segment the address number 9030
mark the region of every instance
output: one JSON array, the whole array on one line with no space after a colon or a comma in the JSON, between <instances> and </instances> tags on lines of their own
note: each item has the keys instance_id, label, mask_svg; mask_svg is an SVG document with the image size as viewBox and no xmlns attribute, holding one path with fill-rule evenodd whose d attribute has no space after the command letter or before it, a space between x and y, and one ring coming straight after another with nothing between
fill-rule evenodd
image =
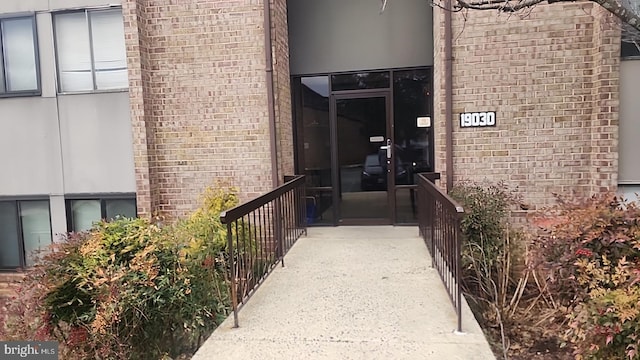
<instances>
[{"instance_id":1,"label":"address number 9030","mask_svg":"<svg viewBox=\"0 0 640 360\"><path fill-rule=\"evenodd\" d=\"M476 112L460 113L460 127L481 127L496 126L496 114L493 110L488 112Z\"/></svg>"}]
</instances>

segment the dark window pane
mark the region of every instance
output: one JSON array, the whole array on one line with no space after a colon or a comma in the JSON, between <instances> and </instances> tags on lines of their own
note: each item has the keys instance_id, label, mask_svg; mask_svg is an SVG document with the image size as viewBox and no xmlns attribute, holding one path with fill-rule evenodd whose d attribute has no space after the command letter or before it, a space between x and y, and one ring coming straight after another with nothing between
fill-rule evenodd
<instances>
[{"instance_id":1,"label":"dark window pane","mask_svg":"<svg viewBox=\"0 0 640 360\"><path fill-rule=\"evenodd\" d=\"M417 189L412 189L404 188L402 189L397 189L395 193L396 195L396 219L397 223L417 223Z\"/></svg>"},{"instance_id":2,"label":"dark window pane","mask_svg":"<svg viewBox=\"0 0 640 360\"><path fill-rule=\"evenodd\" d=\"M622 24L621 29L621 57L640 57L640 31L634 28L627 24Z\"/></svg>"},{"instance_id":3,"label":"dark window pane","mask_svg":"<svg viewBox=\"0 0 640 360\"><path fill-rule=\"evenodd\" d=\"M339 208L342 219L387 218L389 211L387 188L388 184L386 151L380 147L385 144L387 123L386 97L370 97L351 99L337 99L335 103L337 119L338 165L340 184L339 190L340 198Z\"/></svg>"},{"instance_id":4,"label":"dark window pane","mask_svg":"<svg viewBox=\"0 0 640 360\"><path fill-rule=\"evenodd\" d=\"M33 266L39 251L45 250L52 242L52 234L50 220L50 212L49 201L20 201L20 212L25 253L27 266Z\"/></svg>"},{"instance_id":5,"label":"dark window pane","mask_svg":"<svg viewBox=\"0 0 640 360\"><path fill-rule=\"evenodd\" d=\"M637 46L635 43L629 42L624 42L624 40L621 44L621 57L635 57L640 56L640 40Z\"/></svg>"},{"instance_id":6,"label":"dark window pane","mask_svg":"<svg viewBox=\"0 0 640 360\"><path fill-rule=\"evenodd\" d=\"M332 75L331 81L332 91L365 89L389 88L389 72L385 71L383 72L368 72L349 74Z\"/></svg>"},{"instance_id":7,"label":"dark window pane","mask_svg":"<svg viewBox=\"0 0 640 360\"><path fill-rule=\"evenodd\" d=\"M106 215L108 220L111 220L119 216L127 218L136 218L136 204L135 199L113 199L111 200L106 200Z\"/></svg>"},{"instance_id":8,"label":"dark window pane","mask_svg":"<svg viewBox=\"0 0 640 360\"><path fill-rule=\"evenodd\" d=\"M415 184L415 173L422 172L433 172L433 135L432 128L426 118L430 118L431 114L430 104L431 100L431 73L429 69L414 70L394 71L393 75L394 87L394 118L395 124L394 135L397 165L406 171L402 181L396 181L400 185Z\"/></svg>"},{"instance_id":9,"label":"dark window pane","mask_svg":"<svg viewBox=\"0 0 640 360\"><path fill-rule=\"evenodd\" d=\"M328 76L318 76L301 78L302 104L303 142L304 172L307 176L307 183L309 187L327 187L331 186L331 159L329 109L329 93Z\"/></svg>"},{"instance_id":10,"label":"dark window pane","mask_svg":"<svg viewBox=\"0 0 640 360\"><path fill-rule=\"evenodd\" d=\"M307 197L306 202L307 220L307 224L331 224L334 222L333 215L333 202L331 190L308 188L306 191Z\"/></svg>"},{"instance_id":11,"label":"dark window pane","mask_svg":"<svg viewBox=\"0 0 640 360\"><path fill-rule=\"evenodd\" d=\"M4 59L3 53L4 52L0 51L0 93L2 93L6 92L5 76L4 74L5 70L4 63L3 57ZM0 31L2 26L1 21L0 23ZM0 41L0 46L1 48L2 44Z\"/></svg>"},{"instance_id":12,"label":"dark window pane","mask_svg":"<svg viewBox=\"0 0 640 360\"><path fill-rule=\"evenodd\" d=\"M20 255L18 225L16 203L12 201L10 202L0 202L0 268L15 268L20 267Z\"/></svg>"}]
</instances>

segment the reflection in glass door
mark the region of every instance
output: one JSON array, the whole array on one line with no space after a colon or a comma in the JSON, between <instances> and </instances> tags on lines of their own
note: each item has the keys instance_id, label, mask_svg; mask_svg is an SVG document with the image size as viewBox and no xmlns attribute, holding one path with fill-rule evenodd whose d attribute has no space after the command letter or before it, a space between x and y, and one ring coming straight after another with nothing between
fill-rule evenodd
<instances>
[{"instance_id":1,"label":"reflection in glass door","mask_svg":"<svg viewBox=\"0 0 640 360\"><path fill-rule=\"evenodd\" d=\"M434 136L432 128L431 69L427 67L292 77L293 85L297 172L306 174L307 224L312 225L366 224L413 224L417 223L416 188L416 173L434 172ZM392 160L385 159L387 142L392 142Z\"/></svg>"},{"instance_id":2,"label":"reflection in glass door","mask_svg":"<svg viewBox=\"0 0 640 360\"><path fill-rule=\"evenodd\" d=\"M341 223L361 223L365 222L380 223L391 223L391 212L393 208L389 195L388 188L393 185L388 180L392 171L387 164L391 163L391 149L387 150L390 143L388 119L388 97L383 94L377 95L338 95L334 96L334 124L336 144L334 163L334 180L338 188L334 195L334 203L338 204L338 215Z\"/></svg>"},{"instance_id":3,"label":"reflection in glass door","mask_svg":"<svg viewBox=\"0 0 640 360\"><path fill-rule=\"evenodd\" d=\"M397 172L395 179L395 223L417 223L417 179L416 174L426 172L433 172L433 134L431 124L431 72L427 69L412 69L408 70L397 70L392 72L393 85L394 155L397 168L403 169L403 175Z\"/></svg>"},{"instance_id":4,"label":"reflection in glass door","mask_svg":"<svg viewBox=\"0 0 640 360\"><path fill-rule=\"evenodd\" d=\"M331 159L332 147L330 125L329 76L318 76L316 77L306 77L293 82L296 108L298 146L297 153L298 169L306 175L306 197L307 222L310 226L319 224L332 225L336 224L335 211L333 204L333 184Z\"/></svg>"}]
</instances>

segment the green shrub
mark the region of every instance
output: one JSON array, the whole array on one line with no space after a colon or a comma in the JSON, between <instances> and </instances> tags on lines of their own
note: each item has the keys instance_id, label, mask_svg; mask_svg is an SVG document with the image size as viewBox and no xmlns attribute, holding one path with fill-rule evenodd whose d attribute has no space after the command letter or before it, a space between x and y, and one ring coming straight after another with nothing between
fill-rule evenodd
<instances>
[{"instance_id":1,"label":"green shrub","mask_svg":"<svg viewBox=\"0 0 640 360\"><path fill-rule=\"evenodd\" d=\"M144 219L117 219L112 222L99 222L89 232L68 235L66 241L53 245L38 265L31 269L21 286L20 295L10 302L4 321L0 321L0 336L9 339L52 339L61 342L61 358L70 359L153 359L193 352L229 312L229 297L225 254L226 230L219 221L219 212L237 204L237 198L233 192L210 189L205 193L203 206L185 220L161 228Z\"/></svg>"},{"instance_id":2,"label":"green shrub","mask_svg":"<svg viewBox=\"0 0 640 360\"><path fill-rule=\"evenodd\" d=\"M638 352L640 327L640 210L636 203L624 203L614 194L603 194L587 199L560 200L560 205L537 216L536 221L545 231L538 240L534 255L539 268L546 275L548 292L565 316L558 321L568 321L564 339L575 346L577 358L602 359L640 359Z\"/></svg>"},{"instance_id":3,"label":"green shrub","mask_svg":"<svg viewBox=\"0 0 640 360\"><path fill-rule=\"evenodd\" d=\"M465 181L456 184L449 194L465 208L465 214L461 221L461 231L463 235L461 261L463 291L481 325L486 329L499 328L499 346L495 345L506 358L509 345L509 326L512 318L517 310L527 282L526 274L518 273L514 270L523 268L523 234L511 228L509 220L511 210L519 204L519 197L503 183L493 184L485 184Z\"/></svg>"},{"instance_id":4,"label":"green shrub","mask_svg":"<svg viewBox=\"0 0 640 360\"><path fill-rule=\"evenodd\" d=\"M521 241L513 241L519 239L522 235L511 228L509 220L510 212L519 202L519 197L503 183L493 184L486 184L464 181L456 184L449 194L464 207L465 213L461 221L461 231L463 235L462 255L463 284L466 292L473 298L479 297L481 301L487 300L491 302L497 302L505 297L497 294L496 287L506 289L508 282L504 282L511 274L513 257L519 254L517 250L522 246Z\"/></svg>"}]
</instances>

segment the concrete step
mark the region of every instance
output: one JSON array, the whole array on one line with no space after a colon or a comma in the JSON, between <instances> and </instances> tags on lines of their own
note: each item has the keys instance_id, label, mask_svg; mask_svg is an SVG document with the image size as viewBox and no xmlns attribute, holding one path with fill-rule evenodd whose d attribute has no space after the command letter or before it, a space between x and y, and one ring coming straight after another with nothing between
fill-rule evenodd
<instances>
[{"instance_id":1,"label":"concrete step","mask_svg":"<svg viewBox=\"0 0 640 360\"><path fill-rule=\"evenodd\" d=\"M21 272L0 272L0 283L12 283L21 281L24 278L25 274Z\"/></svg>"},{"instance_id":2,"label":"concrete step","mask_svg":"<svg viewBox=\"0 0 640 360\"><path fill-rule=\"evenodd\" d=\"M0 300L2 299L6 299L16 295L15 290L16 289L9 287L5 287L7 288L0 287Z\"/></svg>"},{"instance_id":3,"label":"concrete step","mask_svg":"<svg viewBox=\"0 0 640 360\"><path fill-rule=\"evenodd\" d=\"M5 273L0 273L0 299L4 299L9 298L16 295L16 287L17 283L23 279L25 275L24 273L7 272Z\"/></svg>"}]
</instances>

